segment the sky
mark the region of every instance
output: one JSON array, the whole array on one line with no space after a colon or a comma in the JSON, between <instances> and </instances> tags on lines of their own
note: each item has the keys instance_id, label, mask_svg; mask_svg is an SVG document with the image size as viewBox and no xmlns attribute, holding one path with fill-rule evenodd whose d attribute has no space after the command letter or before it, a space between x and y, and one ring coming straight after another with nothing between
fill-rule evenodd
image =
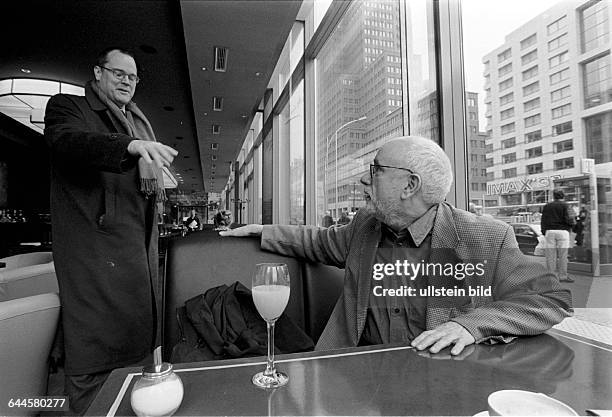
<instances>
[{"instance_id":1,"label":"sky","mask_svg":"<svg viewBox=\"0 0 612 417\"><path fill-rule=\"evenodd\" d=\"M479 101L481 117L481 124L480 129L484 131L484 95L483 86L484 82L483 73L484 67L482 63L483 56L504 43L505 36L554 5L561 2L560 0L462 0L465 77L467 91L479 92Z\"/></svg>"}]
</instances>

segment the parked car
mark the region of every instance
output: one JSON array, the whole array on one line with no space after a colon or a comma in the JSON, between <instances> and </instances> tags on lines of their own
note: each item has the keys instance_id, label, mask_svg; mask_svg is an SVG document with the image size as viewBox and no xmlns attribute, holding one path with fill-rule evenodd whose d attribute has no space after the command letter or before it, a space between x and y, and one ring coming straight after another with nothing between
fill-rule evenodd
<instances>
[{"instance_id":1,"label":"parked car","mask_svg":"<svg viewBox=\"0 0 612 417\"><path fill-rule=\"evenodd\" d=\"M519 248L523 253L531 255L543 256L543 251L544 237L541 232L540 225L531 223L509 223L513 228L517 242L518 242Z\"/></svg>"}]
</instances>

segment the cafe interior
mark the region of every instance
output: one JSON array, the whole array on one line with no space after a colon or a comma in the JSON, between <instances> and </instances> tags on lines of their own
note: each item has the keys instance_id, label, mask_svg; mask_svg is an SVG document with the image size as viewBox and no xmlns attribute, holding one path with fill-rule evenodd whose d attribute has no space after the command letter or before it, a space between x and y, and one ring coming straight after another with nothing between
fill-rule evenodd
<instances>
[{"instance_id":1,"label":"cafe interior","mask_svg":"<svg viewBox=\"0 0 612 417\"><path fill-rule=\"evenodd\" d=\"M44 137L44 107L51 96L61 92L83 95L83 85L92 78L92 67L98 52L111 45L125 46L134 51L140 80L134 100L153 124L157 139L179 151L175 161L162 172L168 197L159 216L158 346L155 366L174 362L163 383L180 391L180 400L164 394L158 404L152 397L141 400L136 396L145 381L142 368L120 368L113 372L90 407L86 415L385 415L494 415L497 406L489 394L509 389L510 402L530 402L525 391L540 393L536 399L560 413L612 410L612 347L570 326L502 345L477 344L457 356L419 352L406 345L358 347L324 352L312 351L343 289L344 270L261 251L258 238L220 238L213 219L218 211L226 208L233 224L282 220L291 211L273 198L256 208L245 187L231 186L243 174L241 164L254 152L244 144L267 146L266 133L279 128L269 115L278 115L303 77L313 73L309 63L354 3L366 0L138 0L104 1L82 0L21 0L2 3L0 63L0 367L0 415L47 415L42 408L7 406L9 399L63 396L62 362L56 357L61 307L53 258L53 234L50 217L50 156ZM276 367L288 376L286 386L263 390L251 383L252 375L266 367L266 350L244 357L184 356L180 362L173 360L182 347L204 344L198 335L184 332L185 302L211 288L240 282L249 288L255 263L285 263L291 279L285 315L313 344L305 351L277 348ZM452 66L454 33L459 29L460 2L452 0L418 1L427 5L438 54L440 93L445 94L446 84L457 82L457 68ZM295 32L296 21L304 26L305 48L280 78L277 66ZM451 129L459 106L447 95L441 129ZM449 201L467 207L465 184L458 178ZM202 222L197 231L190 230L184 222L194 210ZM305 201L306 220L316 218L316 201ZM284 192L275 184L263 187L264 198ZM461 137L444 145L456 154L461 153ZM264 169L264 177L282 177L282 171ZM288 344L279 320L276 340ZM268 161L277 165L279 151L271 150ZM307 197L316 191L308 179L304 188ZM314 153L306 143L306 161L314 162ZM315 88L306 81L306 98ZM401 5L403 24L407 24L405 7ZM253 134L253 126L259 124L263 132ZM462 167L459 159L452 161L456 170ZM404 1L371 2L385 5ZM67 409L56 408L54 416ZM305 121L307 135L311 121Z\"/></svg>"}]
</instances>

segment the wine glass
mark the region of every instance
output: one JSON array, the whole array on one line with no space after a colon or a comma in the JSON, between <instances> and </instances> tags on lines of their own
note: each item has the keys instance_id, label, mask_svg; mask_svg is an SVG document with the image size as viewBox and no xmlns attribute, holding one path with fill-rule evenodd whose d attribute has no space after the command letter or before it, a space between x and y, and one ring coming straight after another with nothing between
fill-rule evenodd
<instances>
[{"instance_id":1,"label":"wine glass","mask_svg":"<svg viewBox=\"0 0 612 417\"><path fill-rule=\"evenodd\" d=\"M252 280L252 294L255 306L260 314L267 324L267 365L265 370L254 375L252 379L253 384L262 388L275 388L285 385L288 381L288 376L285 374L276 370L274 364L274 328L275 322L280 316L287 305L290 293L290 279L287 265L282 263L263 263L257 265Z\"/></svg>"}]
</instances>

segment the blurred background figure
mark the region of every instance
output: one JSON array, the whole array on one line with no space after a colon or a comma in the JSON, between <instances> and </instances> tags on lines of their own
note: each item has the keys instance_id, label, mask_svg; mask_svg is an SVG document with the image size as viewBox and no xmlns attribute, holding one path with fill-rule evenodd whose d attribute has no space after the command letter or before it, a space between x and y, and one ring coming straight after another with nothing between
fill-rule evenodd
<instances>
[{"instance_id":1,"label":"blurred background figure","mask_svg":"<svg viewBox=\"0 0 612 417\"><path fill-rule=\"evenodd\" d=\"M344 225L350 223L351 220L346 211L343 211L341 214L340 218L338 220L338 224L340 225Z\"/></svg>"},{"instance_id":2,"label":"blurred background figure","mask_svg":"<svg viewBox=\"0 0 612 417\"><path fill-rule=\"evenodd\" d=\"M582 246L584 241L584 235L585 223L588 216L588 212L586 208L582 207L579 212L578 216L576 218L576 223L573 230L576 234L575 238L575 242L577 246Z\"/></svg>"},{"instance_id":3,"label":"blurred background figure","mask_svg":"<svg viewBox=\"0 0 612 417\"><path fill-rule=\"evenodd\" d=\"M233 222L231 221L232 212L228 210L222 210L224 211L219 211L215 216L215 230L219 230L220 231L229 229Z\"/></svg>"},{"instance_id":4,"label":"blurred background figure","mask_svg":"<svg viewBox=\"0 0 612 417\"><path fill-rule=\"evenodd\" d=\"M556 188L553 192L554 201L545 205L542 212L541 223L541 230L546 239L546 246L545 253L547 266L550 271L557 274L560 281L573 282L573 279L569 277L567 273L568 255L568 250L570 246L570 231L572 231L575 221L574 216L565 200L565 195L563 191Z\"/></svg>"},{"instance_id":5,"label":"blurred background figure","mask_svg":"<svg viewBox=\"0 0 612 417\"><path fill-rule=\"evenodd\" d=\"M331 212L328 210L327 210L324 215L322 221L322 226L325 227L329 227L333 225L334 224L334 220L332 216L331 217Z\"/></svg>"},{"instance_id":6,"label":"blurred background figure","mask_svg":"<svg viewBox=\"0 0 612 417\"><path fill-rule=\"evenodd\" d=\"M184 223L190 232L200 230L201 226L201 222L199 218L195 209L190 210L190 216Z\"/></svg>"}]
</instances>

